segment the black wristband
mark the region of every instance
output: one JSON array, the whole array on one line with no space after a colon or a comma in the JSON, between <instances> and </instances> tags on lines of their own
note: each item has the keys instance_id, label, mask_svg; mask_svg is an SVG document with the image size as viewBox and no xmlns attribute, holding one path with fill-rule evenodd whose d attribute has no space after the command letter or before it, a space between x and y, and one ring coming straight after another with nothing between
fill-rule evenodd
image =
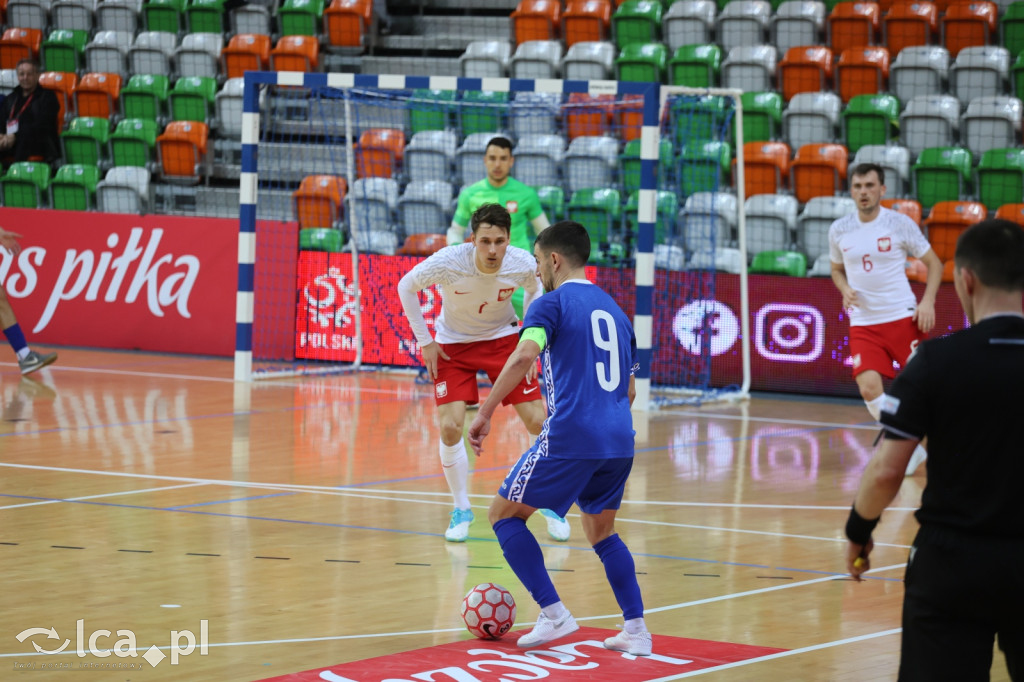
<instances>
[{"instance_id":1,"label":"black wristband","mask_svg":"<svg viewBox=\"0 0 1024 682\"><path fill-rule=\"evenodd\" d=\"M860 545L866 545L870 542L872 533L879 521L880 517L873 520L869 520L864 518L856 511L855 506L852 506L845 530L846 535L851 542Z\"/></svg>"}]
</instances>

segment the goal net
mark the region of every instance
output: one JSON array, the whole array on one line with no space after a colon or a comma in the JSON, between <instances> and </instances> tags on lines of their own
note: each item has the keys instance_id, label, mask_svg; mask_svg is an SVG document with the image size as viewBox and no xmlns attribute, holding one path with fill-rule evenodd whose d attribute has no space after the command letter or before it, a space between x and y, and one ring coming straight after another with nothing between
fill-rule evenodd
<instances>
[{"instance_id":1,"label":"goal net","mask_svg":"<svg viewBox=\"0 0 1024 682\"><path fill-rule=\"evenodd\" d=\"M506 137L514 146L513 178L533 189L549 222L570 218L585 225L594 241L588 275L611 292L634 320L641 354L637 407L668 389L672 400L713 398L726 386L744 384L741 365L721 360L740 357L741 342L718 354L722 330L715 296L723 276L739 281L746 266L724 257L738 245L737 220L742 224L742 205L729 186L732 150L742 142L733 138L737 96L703 94L651 83L254 72L245 75L241 153L239 272L236 378L244 380L352 370L367 366L420 367L419 353L396 294L397 280L420 260L445 244L461 188L485 179L484 153L492 137ZM439 293L429 290L420 293L421 307L430 327L441 306Z\"/></svg>"}]
</instances>

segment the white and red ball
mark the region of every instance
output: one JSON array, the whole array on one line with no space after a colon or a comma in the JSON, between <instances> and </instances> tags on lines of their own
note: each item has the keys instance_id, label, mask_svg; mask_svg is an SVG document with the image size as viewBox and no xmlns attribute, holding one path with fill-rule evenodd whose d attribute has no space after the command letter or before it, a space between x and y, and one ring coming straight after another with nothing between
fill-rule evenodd
<instances>
[{"instance_id":1,"label":"white and red ball","mask_svg":"<svg viewBox=\"0 0 1024 682\"><path fill-rule=\"evenodd\" d=\"M462 602L461 614L469 632L478 638L490 640L498 639L508 632L514 624L516 615L516 603L511 593L502 586L492 583L483 583L475 586L467 593Z\"/></svg>"}]
</instances>

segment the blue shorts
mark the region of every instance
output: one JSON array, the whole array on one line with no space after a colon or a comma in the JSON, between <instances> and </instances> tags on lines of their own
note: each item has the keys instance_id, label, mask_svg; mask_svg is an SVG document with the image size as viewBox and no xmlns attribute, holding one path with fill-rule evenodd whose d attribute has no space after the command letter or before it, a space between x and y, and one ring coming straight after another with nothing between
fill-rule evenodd
<instances>
[{"instance_id":1,"label":"blue shorts","mask_svg":"<svg viewBox=\"0 0 1024 682\"><path fill-rule=\"evenodd\" d=\"M633 457L594 459L561 459L537 455L536 445L520 457L510 470L497 493L506 499L540 509L549 509L564 517L574 502L587 514L598 514L607 509L619 509L624 492L625 484L633 464Z\"/></svg>"}]
</instances>

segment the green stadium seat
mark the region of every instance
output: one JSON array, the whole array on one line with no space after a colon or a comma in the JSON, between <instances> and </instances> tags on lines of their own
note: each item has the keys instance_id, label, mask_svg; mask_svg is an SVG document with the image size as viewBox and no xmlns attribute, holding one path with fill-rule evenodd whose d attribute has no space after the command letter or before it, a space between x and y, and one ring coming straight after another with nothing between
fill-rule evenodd
<instances>
[{"instance_id":1,"label":"green stadium seat","mask_svg":"<svg viewBox=\"0 0 1024 682\"><path fill-rule=\"evenodd\" d=\"M43 66L44 70L71 73L76 73L83 64L85 46L88 41L88 32L83 30L54 30L48 35L41 48Z\"/></svg>"},{"instance_id":2,"label":"green stadium seat","mask_svg":"<svg viewBox=\"0 0 1024 682\"><path fill-rule=\"evenodd\" d=\"M923 150L912 168L912 177L917 199L925 210L942 201L956 201L969 192L972 163L972 156L968 150L960 147L934 147Z\"/></svg>"},{"instance_id":3,"label":"green stadium seat","mask_svg":"<svg viewBox=\"0 0 1024 682\"><path fill-rule=\"evenodd\" d=\"M668 53L666 46L661 43L632 43L622 48L619 56L615 61L617 79L622 81L651 82L659 83L663 81L666 68Z\"/></svg>"},{"instance_id":4,"label":"green stadium seat","mask_svg":"<svg viewBox=\"0 0 1024 682\"><path fill-rule=\"evenodd\" d=\"M675 225L677 216L679 212L679 200L675 193L670 191L658 191L656 197L657 204L654 241L655 244L667 244L675 235ZM635 242L638 234L638 222L639 192L633 192L629 197L625 209L625 214L628 232Z\"/></svg>"},{"instance_id":5,"label":"green stadium seat","mask_svg":"<svg viewBox=\"0 0 1024 682\"><path fill-rule=\"evenodd\" d=\"M534 188L537 194L543 210L549 221L553 223L564 218L565 214L565 201L564 190L558 186L543 186Z\"/></svg>"},{"instance_id":6,"label":"green stadium seat","mask_svg":"<svg viewBox=\"0 0 1024 682\"><path fill-rule=\"evenodd\" d=\"M222 18L224 14L224 0L190 0L185 8L188 31L192 33L211 33L222 34L224 30Z\"/></svg>"},{"instance_id":7,"label":"green stadium seat","mask_svg":"<svg viewBox=\"0 0 1024 682\"><path fill-rule=\"evenodd\" d=\"M299 230L299 246L302 251L319 251L331 253L340 253L345 242L344 235L341 230L334 228L307 228Z\"/></svg>"},{"instance_id":8,"label":"green stadium seat","mask_svg":"<svg viewBox=\"0 0 1024 682\"><path fill-rule=\"evenodd\" d=\"M680 197L687 197L697 192L713 192L723 190L728 181L731 165L732 153L730 143L718 141L696 141L683 145L680 149L676 164Z\"/></svg>"},{"instance_id":9,"label":"green stadium seat","mask_svg":"<svg viewBox=\"0 0 1024 682\"><path fill-rule=\"evenodd\" d=\"M721 133L726 126L731 124L732 114L728 109L725 98L718 96L669 96L669 115L674 133L673 145L679 149L685 144L702 140L717 140L725 137Z\"/></svg>"},{"instance_id":10,"label":"green stadium seat","mask_svg":"<svg viewBox=\"0 0 1024 682\"><path fill-rule=\"evenodd\" d=\"M53 208L61 210L71 210L84 211L92 208L97 185L100 179L100 172L97 167L77 164L67 164L58 169L50 187Z\"/></svg>"},{"instance_id":11,"label":"green stadium seat","mask_svg":"<svg viewBox=\"0 0 1024 682\"><path fill-rule=\"evenodd\" d=\"M47 195L50 182L50 168L47 164L32 162L16 162L10 166L7 172L0 180L0 187L3 191L3 206L11 208L38 208L44 204L44 199Z\"/></svg>"},{"instance_id":12,"label":"green stadium seat","mask_svg":"<svg viewBox=\"0 0 1024 682\"><path fill-rule=\"evenodd\" d=\"M1016 148L1004 148L984 151L976 171L976 187L980 201L991 211L998 210L1003 204L1015 204L1024 202L1024 150Z\"/></svg>"},{"instance_id":13,"label":"green stadium seat","mask_svg":"<svg viewBox=\"0 0 1024 682\"><path fill-rule=\"evenodd\" d=\"M1019 57L1024 50L1024 1L1017 0L1005 8L1005 12L1000 20L1002 36L1002 46L1008 50L1013 58Z\"/></svg>"},{"instance_id":14,"label":"green stadium seat","mask_svg":"<svg viewBox=\"0 0 1024 682\"><path fill-rule=\"evenodd\" d=\"M454 114L456 110L456 90L440 90L418 89L413 92L414 106L409 109L411 135L428 130L445 130L453 127Z\"/></svg>"},{"instance_id":15,"label":"green stadium seat","mask_svg":"<svg viewBox=\"0 0 1024 682\"><path fill-rule=\"evenodd\" d=\"M183 15L187 0L147 0L143 7L143 13L147 30L152 31L160 31L177 34L181 31Z\"/></svg>"},{"instance_id":16,"label":"green stadium seat","mask_svg":"<svg viewBox=\"0 0 1024 682\"><path fill-rule=\"evenodd\" d=\"M620 171L620 181L624 192L627 196L640 189L641 165L640 155L641 147L641 142L638 138L627 143L619 159ZM673 163L674 151L671 141L662 138L659 143L659 176L657 182L658 187L666 187L668 175Z\"/></svg>"},{"instance_id":17,"label":"green stadium seat","mask_svg":"<svg viewBox=\"0 0 1024 682\"><path fill-rule=\"evenodd\" d=\"M212 115L214 109L217 87L216 78L194 76L193 77L179 78L170 92L168 96L172 121L193 121L206 123Z\"/></svg>"},{"instance_id":18,"label":"green stadium seat","mask_svg":"<svg viewBox=\"0 0 1024 682\"><path fill-rule=\"evenodd\" d=\"M495 105L508 105L509 97L507 92L471 91L464 93L459 110L459 115L463 136L468 136L474 133L495 133L507 128L507 107Z\"/></svg>"},{"instance_id":19,"label":"green stadium seat","mask_svg":"<svg viewBox=\"0 0 1024 682\"><path fill-rule=\"evenodd\" d=\"M611 18L615 45L621 50L629 44L641 44L658 42L660 38L663 9L661 2L657 0L627 0L618 5Z\"/></svg>"},{"instance_id":20,"label":"green stadium seat","mask_svg":"<svg viewBox=\"0 0 1024 682\"><path fill-rule=\"evenodd\" d=\"M779 138L782 120L783 100L780 94L776 92L751 92L741 95L741 104L743 108L743 126L744 142L775 140Z\"/></svg>"},{"instance_id":21,"label":"green stadium seat","mask_svg":"<svg viewBox=\"0 0 1024 682\"><path fill-rule=\"evenodd\" d=\"M621 196L618 190L605 188L596 189L581 189L572 194L567 209L568 219L578 222L586 228L591 239L591 261L605 250L610 241L621 241Z\"/></svg>"},{"instance_id":22,"label":"green stadium seat","mask_svg":"<svg viewBox=\"0 0 1024 682\"><path fill-rule=\"evenodd\" d=\"M807 260L804 254L792 251L763 251L756 254L749 269L750 274L775 274L799 277L805 277L807 272Z\"/></svg>"},{"instance_id":23,"label":"green stadium seat","mask_svg":"<svg viewBox=\"0 0 1024 682\"><path fill-rule=\"evenodd\" d=\"M1024 94L1024 53L1023 53L1017 57L1012 67L1014 94L1020 99Z\"/></svg>"},{"instance_id":24,"label":"green stadium seat","mask_svg":"<svg viewBox=\"0 0 1024 682\"><path fill-rule=\"evenodd\" d=\"M278 24L282 36L293 35L318 36L320 32L321 17L324 13L324 0L285 0L278 11Z\"/></svg>"},{"instance_id":25,"label":"green stadium seat","mask_svg":"<svg viewBox=\"0 0 1024 682\"><path fill-rule=\"evenodd\" d=\"M127 84L121 91L121 111L126 118L141 118L153 120L164 120L169 92L169 79L166 75L144 74L136 74L130 78Z\"/></svg>"},{"instance_id":26,"label":"green stadium seat","mask_svg":"<svg viewBox=\"0 0 1024 682\"><path fill-rule=\"evenodd\" d=\"M133 166L147 168L155 159L155 147L159 129L157 122L150 119L124 119L119 122L109 141L112 159L114 166Z\"/></svg>"},{"instance_id":27,"label":"green stadium seat","mask_svg":"<svg viewBox=\"0 0 1024 682\"><path fill-rule=\"evenodd\" d=\"M898 136L898 127L900 108L899 100L889 94L861 94L853 97L842 115L846 144L851 154L855 154L861 147L869 145L885 145Z\"/></svg>"},{"instance_id":28,"label":"green stadium seat","mask_svg":"<svg viewBox=\"0 0 1024 682\"><path fill-rule=\"evenodd\" d=\"M64 163L98 166L105 162L108 156L109 122L106 118L88 117L78 117L71 121L68 128L61 136L61 141L64 152Z\"/></svg>"},{"instance_id":29,"label":"green stadium seat","mask_svg":"<svg viewBox=\"0 0 1024 682\"><path fill-rule=\"evenodd\" d=\"M709 87L715 87L719 85L722 56L722 49L717 44L706 44L704 45L685 45L678 47L669 62L668 70L668 80L670 84L675 85L704 88Z\"/></svg>"}]
</instances>

